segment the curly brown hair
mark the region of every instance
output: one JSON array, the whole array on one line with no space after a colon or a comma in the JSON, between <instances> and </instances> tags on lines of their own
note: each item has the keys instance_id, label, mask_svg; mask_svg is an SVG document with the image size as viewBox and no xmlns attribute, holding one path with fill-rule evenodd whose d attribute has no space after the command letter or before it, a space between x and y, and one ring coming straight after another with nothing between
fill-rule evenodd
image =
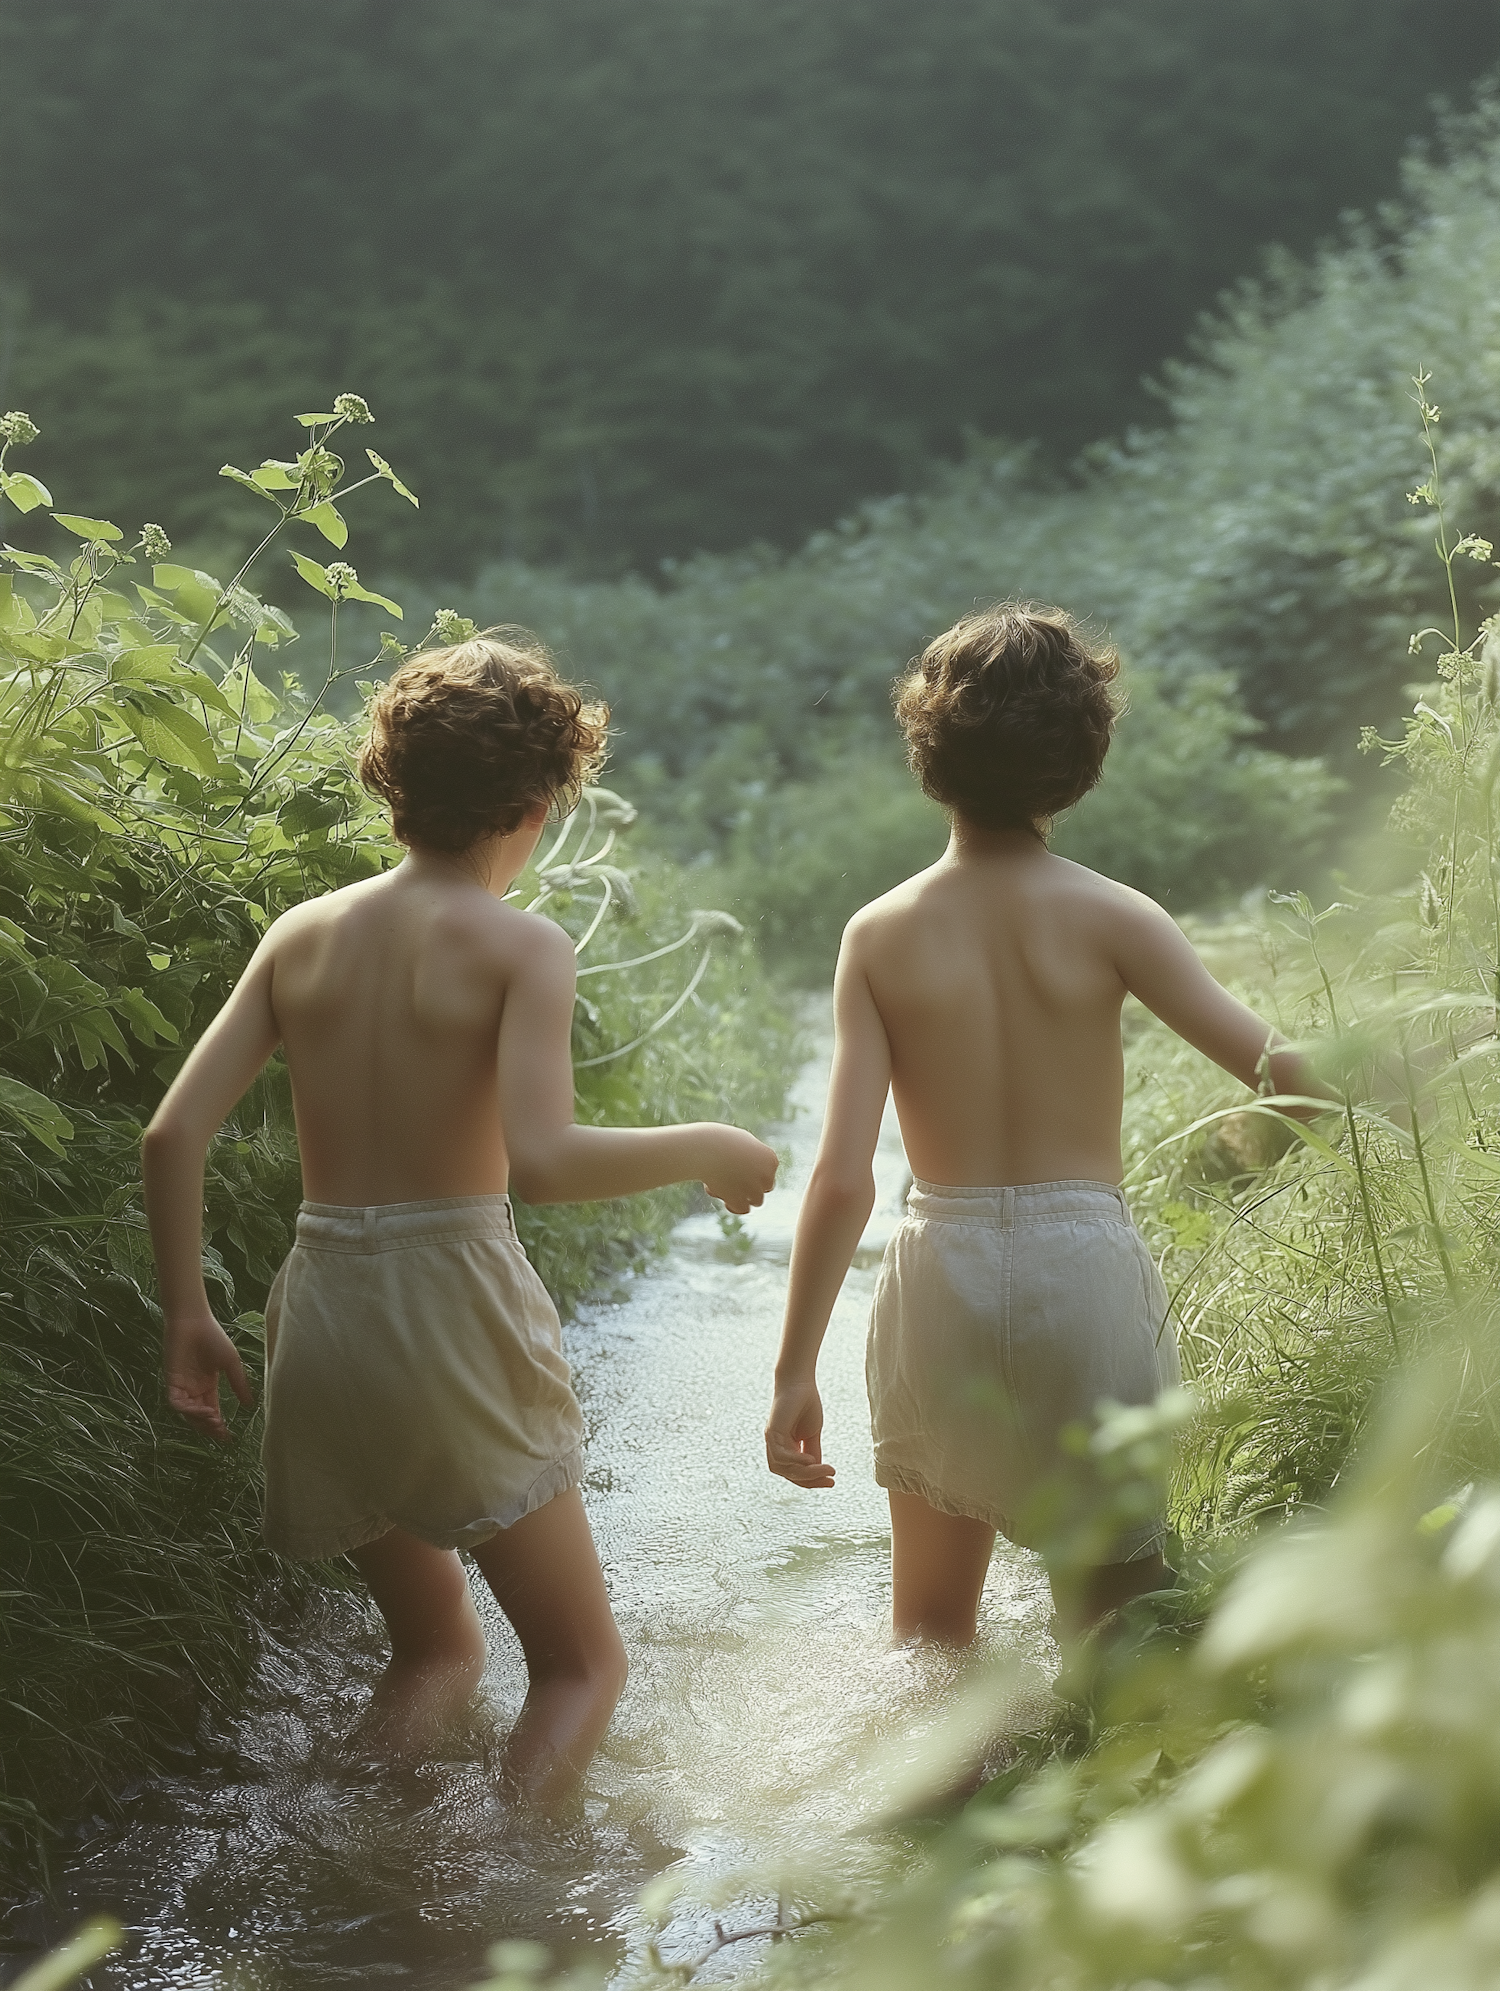
<instances>
[{"instance_id":1,"label":"curly brown hair","mask_svg":"<svg viewBox=\"0 0 1500 1991\"><path fill-rule=\"evenodd\" d=\"M897 716L907 741L909 763L926 793L981 829L1030 828L1038 833L1098 782L1119 707L1111 688L1120 666L1115 651L1088 647L1065 611L1008 601L965 618L930 644L895 690Z\"/></svg>"},{"instance_id":2,"label":"curly brown hair","mask_svg":"<svg viewBox=\"0 0 1500 1991\"><path fill-rule=\"evenodd\" d=\"M358 757L360 780L390 806L395 834L405 844L450 853L463 852L485 836L512 833L539 806L565 815L605 758L608 711L559 678L546 646L524 629L497 626L450 647L425 651L408 658L374 694L368 711L370 731Z\"/></svg>"}]
</instances>

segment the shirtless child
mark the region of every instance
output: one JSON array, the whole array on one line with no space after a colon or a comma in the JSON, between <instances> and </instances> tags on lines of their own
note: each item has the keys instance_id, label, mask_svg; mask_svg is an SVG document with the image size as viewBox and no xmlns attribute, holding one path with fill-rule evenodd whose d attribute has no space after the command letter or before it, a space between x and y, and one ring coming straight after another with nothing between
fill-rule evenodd
<instances>
[{"instance_id":1,"label":"shirtless child","mask_svg":"<svg viewBox=\"0 0 1500 1991\"><path fill-rule=\"evenodd\" d=\"M553 1306L516 1240L507 1186L534 1203L611 1198L696 1178L736 1213L760 1203L775 1177L775 1153L743 1130L716 1124L615 1130L575 1125L570 1043L575 983L574 945L559 925L501 902L534 850L549 814L572 803L602 758L607 714L558 679L544 650L512 630L411 658L376 696L360 774L388 804L407 855L391 872L297 906L272 924L233 993L172 1084L144 1137L145 1191L163 1298L168 1401L205 1433L224 1441L220 1377L249 1404L245 1371L206 1298L200 1256L205 1154L223 1120L280 1043L290 1070L306 1201L267 1306L265 1537L289 1557L351 1556L386 1621L393 1655L371 1703L371 1737L392 1750L421 1749L469 1697L484 1671L485 1640L456 1549L468 1549L521 1642L530 1688L507 1746L507 1771L521 1790L547 1801L574 1785L606 1728L627 1670L581 1498L582 1428Z\"/></svg>"},{"instance_id":2,"label":"shirtless child","mask_svg":"<svg viewBox=\"0 0 1500 1991\"><path fill-rule=\"evenodd\" d=\"M892 1091L915 1184L879 1274L866 1357L878 1482L889 1491L896 1637L969 1644L996 1531L1037 1548L1038 1497L1065 1463L1058 1435L1101 1403L1149 1404L1179 1373L1165 1290L1121 1195L1122 1005L1128 993L1248 1086L1307 1091L1303 1061L1212 979L1173 920L1151 900L1048 851L1048 824L1098 781L1114 721L1115 655L1089 651L1065 614L1008 604L962 621L930 646L897 691L913 772L951 816L951 843L937 863L861 910L846 929L835 980L836 1046L825 1125L798 1226L766 1444L770 1470L809 1489L831 1486L835 1471L823 1458L816 1360L835 1299L874 1203L872 1157L888 1091ZM1061 1622L1078 1631L1168 1580L1159 1520L1116 1538L1113 1555L1081 1575L1050 1570Z\"/></svg>"}]
</instances>

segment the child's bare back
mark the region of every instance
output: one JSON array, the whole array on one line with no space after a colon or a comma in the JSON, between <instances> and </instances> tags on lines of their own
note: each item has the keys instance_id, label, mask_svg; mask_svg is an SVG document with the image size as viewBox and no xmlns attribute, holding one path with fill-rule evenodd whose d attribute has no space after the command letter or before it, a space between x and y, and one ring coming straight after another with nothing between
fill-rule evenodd
<instances>
[{"instance_id":1,"label":"child's bare back","mask_svg":"<svg viewBox=\"0 0 1500 1991\"><path fill-rule=\"evenodd\" d=\"M1173 921L1144 896L1054 854L1029 830L977 830L964 824L943 859L862 910L847 929L840 993L840 1032L859 1032L860 980L878 1016L906 1151L914 1174L933 1182L969 1185L1017 1185L1073 1179L1118 1183L1123 1092L1121 1005L1133 993L1185 1037L1252 1084L1267 1043L1266 1026L1213 981Z\"/></svg>"}]
</instances>

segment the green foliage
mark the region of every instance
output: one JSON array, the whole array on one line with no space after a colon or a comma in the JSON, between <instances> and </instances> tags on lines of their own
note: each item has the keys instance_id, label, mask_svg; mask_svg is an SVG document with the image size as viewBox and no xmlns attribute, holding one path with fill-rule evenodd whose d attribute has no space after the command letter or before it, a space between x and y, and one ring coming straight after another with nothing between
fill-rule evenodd
<instances>
[{"instance_id":1,"label":"green foliage","mask_svg":"<svg viewBox=\"0 0 1500 1991\"><path fill-rule=\"evenodd\" d=\"M906 1987L943 1958L943 1978L959 1990L1112 1991L1129 1984L1257 1991L1296 1986L1466 1987L1492 1983L1500 1960L1496 1883L1500 1839L1495 1740L1500 1713L1500 1503L1492 1422L1486 1488L1434 1507L1430 1469L1462 1362L1444 1363L1401 1397L1327 1516L1265 1540L1230 1581L1196 1642L1160 1632L1095 1686L1093 1739L1072 1761L1023 1762L984 1793L849 1942L783 1949L760 1982Z\"/></svg>"},{"instance_id":2,"label":"green foliage","mask_svg":"<svg viewBox=\"0 0 1500 1991\"><path fill-rule=\"evenodd\" d=\"M1457 96L1500 54L1500 21L1480 0L974 0L917 10L899 0L639 0L430 0L418 9L379 0L261 0L257 7L206 10L188 0L10 0L0 16L0 69L7 78L0 350L14 348L6 393L41 411L57 482L94 491L105 513L160 515L177 537L241 544L248 497L204 483L226 442L237 462L296 392L315 410L343 376L368 382L425 502L371 519L366 545L384 571L463 574L503 552L613 566L761 538L788 545L873 491L904 489L971 431L1040 439L1062 455L1151 411L1140 382L1269 240L1305 253L1349 206L1379 203L1434 91Z\"/></svg>"},{"instance_id":3,"label":"green foliage","mask_svg":"<svg viewBox=\"0 0 1500 1991\"><path fill-rule=\"evenodd\" d=\"M310 697L291 674L270 686L255 667L296 632L244 585L171 563L165 534L149 524L133 542L106 520L56 514L82 548L66 561L14 551L0 585L0 1277L0 1683L8 1736L0 1794L0 1852L17 1855L86 1797L93 1804L241 1676L247 1615L261 1587L307 1582L259 1549L255 1418L224 1453L205 1446L160 1405L157 1307L137 1172L140 1132L187 1047L218 1008L269 921L298 900L373 875L400 856L379 811L353 775L351 730L325 709L338 677L340 603L371 598L347 563L300 560L327 609L330 634L322 690ZM636 881L608 859L634 808L596 789L543 855L530 892L574 933L585 959L575 1033L581 1119L638 1123L679 1116L774 1117L790 1054L789 1033L723 915L691 909L682 883L658 860ZM259 1305L288 1242L300 1185L287 1075L277 1059L240 1104L210 1154L204 1271L256 1375L263 1365ZM668 1196L570 1211L520 1212L521 1232L562 1305L659 1247L683 1199ZM358 397L341 396L333 414L301 417L311 436L294 460L260 466L274 520L263 546L302 524L324 531L342 470L329 439L370 416ZM31 426L14 413L1 425L0 478Z\"/></svg>"}]
</instances>

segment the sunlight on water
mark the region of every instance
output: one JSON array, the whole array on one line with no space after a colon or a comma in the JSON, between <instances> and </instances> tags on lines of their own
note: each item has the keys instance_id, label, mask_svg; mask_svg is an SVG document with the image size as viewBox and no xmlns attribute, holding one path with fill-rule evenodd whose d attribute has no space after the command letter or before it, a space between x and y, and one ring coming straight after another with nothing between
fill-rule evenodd
<instances>
[{"instance_id":1,"label":"sunlight on water","mask_svg":"<svg viewBox=\"0 0 1500 1991\"><path fill-rule=\"evenodd\" d=\"M566 1332L591 1443L586 1495L633 1673L573 1824L548 1828L508 1817L486 1768L484 1723L445 1760L398 1771L352 1762L340 1744L381 1664L381 1641L357 1594L324 1599L307 1624L266 1638L248 1711L183 1770L132 1795L124 1829L92 1840L60 1876L59 1910L31 1912L39 1936L103 1906L139 1933L133 1958L93 1973L94 1985L462 1986L480 1970L487 1945L505 1936L535 1936L564 1960L616 1964L644 1940L637 1895L655 1874L679 1879L684 1893L660 1939L666 1956L697 1954L719 1912L732 1927L763 1918L781 1877L830 1872L856 1878L897 1854L858 1830L907 1797L961 1672L950 1659L890 1648L887 1511L873 1480L863 1377L864 1327L880 1249L898 1218L908 1173L892 1116L881 1139L877 1209L831 1327L821 1376L836 1488L808 1493L767 1475L761 1439L793 1224L816 1139L828 1063L824 1016L817 1055L799 1079L782 1185L747 1223L752 1250L737 1261L712 1215L684 1222L664 1265L635 1284L623 1304L593 1308ZM1035 1561L1001 1546L985 1594L982 1653L1015 1656L1019 1718L1046 1704L1048 1592ZM485 1693L500 1733L525 1689L515 1640L490 1605L491 1667ZM765 1948L750 1941L716 1957L705 1980L745 1970Z\"/></svg>"}]
</instances>

